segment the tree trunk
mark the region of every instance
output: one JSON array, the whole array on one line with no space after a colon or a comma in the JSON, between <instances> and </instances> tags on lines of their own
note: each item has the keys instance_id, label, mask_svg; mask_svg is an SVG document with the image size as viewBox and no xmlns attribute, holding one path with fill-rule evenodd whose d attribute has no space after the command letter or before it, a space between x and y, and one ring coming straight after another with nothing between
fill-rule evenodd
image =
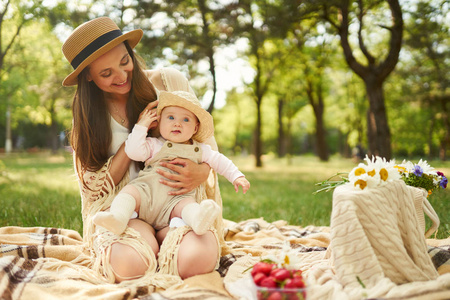
<instances>
[{"instance_id":1,"label":"tree trunk","mask_svg":"<svg viewBox=\"0 0 450 300\"><path fill-rule=\"evenodd\" d=\"M369 120L368 125L370 129L368 130L369 134L369 152L373 155L377 155L386 158L387 160L391 159L391 137L388 122L383 91L382 83L377 80L375 76L367 76L365 79L366 92L369 99Z\"/></svg>"},{"instance_id":2,"label":"tree trunk","mask_svg":"<svg viewBox=\"0 0 450 300\"><path fill-rule=\"evenodd\" d=\"M254 41L252 47L252 52L256 59L256 75L254 81L254 98L256 105L257 112L257 116L255 132L255 153L256 167L263 167L262 160L262 118L261 113L262 103L263 97L266 89L262 81L263 72L262 69L262 59L259 50L260 40L259 42L257 36L253 36Z\"/></svg>"},{"instance_id":3,"label":"tree trunk","mask_svg":"<svg viewBox=\"0 0 450 300\"><path fill-rule=\"evenodd\" d=\"M328 161L329 157L328 146L327 147L326 136L326 130L324 125L323 116L323 110L322 113L317 114L316 117L316 140L317 154L320 160L323 161Z\"/></svg>"},{"instance_id":4,"label":"tree trunk","mask_svg":"<svg viewBox=\"0 0 450 300\"><path fill-rule=\"evenodd\" d=\"M347 64L365 83L367 95L370 102L367 121L368 125L369 149L369 155L379 155L387 159L391 159L391 138L387 118L383 92L383 83L396 66L401 48L403 35L403 20L401 8L398 0L386 0L389 6L392 18L392 25L388 28L390 35L388 53L384 60L378 60L368 50L362 34L362 29L364 25L364 17L367 13L366 3L362 1L357 2L359 13L357 17L359 22L358 40L359 48L365 57L368 63L364 65L357 60L349 41L349 26L352 22L349 18L353 15L349 12L354 2L347 0L342 0L339 5L340 11L338 18L339 24L333 23L325 11L325 17L338 31L340 37L340 41Z\"/></svg>"},{"instance_id":5,"label":"tree trunk","mask_svg":"<svg viewBox=\"0 0 450 300\"><path fill-rule=\"evenodd\" d=\"M320 83L314 92L314 86L311 80L307 80L307 84L306 91L316 119L316 130L315 135L316 147L316 151L318 156L321 161L328 161L329 157L329 153L327 144L326 139L326 131L323 118L324 110L324 103L322 93L322 89Z\"/></svg>"},{"instance_id":6,"label":"tree trunk","mask_svg":"<svg viewBox=\"0 0 450 300\"><path fill-rule=\"evenodd\" d=\"M292 143L292 120L293 119L289 118L287 123L286 134L286 153L290 156L294 155L294 153Z\"/></svg>"},{"instance_id":7,"label":"tree trunk","mask_svg":"<svg viewBox=\"0 0 450 300\"><path fill-rule=\"evenodd\" d=\"M286 143L285 132L283 126L283 114L284 102L282 98L280 98L277 103L278 103L278 153L278 157L284 157L286 154Z\"/></svg>"},{"instance_id":8,"label":"tree trunk","mask_svg":"<svg viewBox=\"0 0 450 300\"><path fill-rule=\"evenodd\" d=\"M58 152L57 151L59 147L59 140L58 125L53 119L52 121L49 132L50 136L51 151L53 155L54 154Z\"/></svg>"},{"instance_id":9,"label":"tree trunk","mask_svg":"<svg viewBox=\"0 0 450 300\"><path fill-rule=\"evenodd\" d=\"M11 152L12 150L12 143L11 124L11 110L10 105L11 104L7 103L6 120L6 136L5 147L5 151L7 154Z\"/></svg>"},{"instance_id":10,"label":"tree trunk","mask_svg":"<svg viewBox=\"0 0 450 300\"><path fill-rule=\"evenodd\" d=\"M340 129L339 131L339 136L338 140L339 142L339 146L338 148L340 153L342 157L350 158L351 156L351 152L350 147L347 141L348 141L349 132L343 133Z\"/></svg>"},{"instance_id":11,"label":"tree trunk","mask_svg":"<svg viewBox=\"0 0 450 300\"><path fill-rule=\"evenodd\" d=\"M431 113L430 120L430 126L428 132L427 140L427 144L429 149L428 159L431 160L434 158L433 147L433 134L435 127L435 122L436 120L433 113Z\"/></svg>"},{"instance_id":12,"label":"tree trunk","mask_svg":"<svg viewBox=\"0 0 450 300\"><path fill-rule=\"evenodd\" d=\"M443 89L443 95L441 98L441 103L442 115L445 131L445 133L441 143L440 155L440 159L445 162L447 155L447 148L450 144L450 124L448 108L447 107L448 97L445 97L445 89Z\"/></svg>"},{"instance_id":13,"label":"tree trunk","mask_svg":"<svg viewBox=\"0 0 450 300\"><path fill-rule=\"evenodd\" d=\"M212 76L213 86L213 93L211 101L209 106L207 110L211 115L214 109L215 102L217 91L217 83L215 67L214 54L212 48L209 54L210 68L210 72Z\"/></svg>"},{"instance_id":14,"label":"tree trunk","mask_svg":"<svg viewBox=\"0 0 450 300\"><path fill-rule=\"evenodd\" d=\"M366 114L367 118L367 128L368 148L367 155L370 157L374 155L379 155L376 151L377 147L376 136L375 127L376 129L376 124L375 115L374 115L369 107Z\"/></svg>"},{"instance_id":15,"label":"tree trunk","mask_svg":"<svg viewBox=\"0 0 450 300\"><path fill-rule=\"evenodd\" d=\"M257 116L255 132L255 151L256 167L262 167L262 143L261 134L262 130L261 129L262 125L261 116L261 99L256 100L257 108Z\"/></svg>"}]
</instances>

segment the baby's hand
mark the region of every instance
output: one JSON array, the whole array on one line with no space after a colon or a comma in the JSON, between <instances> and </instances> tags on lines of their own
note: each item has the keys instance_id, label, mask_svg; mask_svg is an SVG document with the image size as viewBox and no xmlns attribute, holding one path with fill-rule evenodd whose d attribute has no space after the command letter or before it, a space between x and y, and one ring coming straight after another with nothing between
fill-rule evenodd
<instances>
[{"instance_id":1,"label":"baby's hand","mask_svg":"<svg viewBox=\"0 0 450 300\"><path fill-rule=\"evenodd\" d=\"M156 125L154 124L152 126L152 123L156 123L158 122L159 116L157 116L157 114L156 110L146 109L144 109L141 113L137 122L137 124L148 128L148 129L156 127Z\"/></svg>"},{"instance_id":2,"label":"baby's hand","mask_svg":"<svg viewBox=\"0 0 450 300\"><path fill-rule=\"evenodd\" d=\"M235 186L235 191L238 192L239 190L239 186L242 186L243 191L244 195L250 187L250 184L248 180L244 177L239 177L233 182L234 188Z\"/></svg>"}]
</instances>

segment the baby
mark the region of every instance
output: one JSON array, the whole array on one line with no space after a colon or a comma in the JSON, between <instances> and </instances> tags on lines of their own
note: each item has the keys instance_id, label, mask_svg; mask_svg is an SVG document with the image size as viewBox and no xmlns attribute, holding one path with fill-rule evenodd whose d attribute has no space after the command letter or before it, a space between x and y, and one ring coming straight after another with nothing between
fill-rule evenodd
<instances>
[{"instance_id":1,"label":"baby","mask_svg":"<svg viewBox=\"0 0 450 300\"><path fill-rule=\"evenodd\" d=\"M149 223L157 230L167 227L172 219L180 218L199 235L205 234L222 211L214 200L207 199L197 202L196 190L185 194L176 196L167 195L171 188L159 183L161 176L156 172L156 168L163 168L159 165L159 161L170 161L177 157L189 159L197 163L205 162L219 174L227 178L234 186L237 193L241 185L244 195L250 187L250 183L232 162L231 160L202 142L213 135L214 131L212 116L202 108L199 101L193 94L182 91L160 92L158 108L156 112L144 111L138 122L134 127L126 142L125 151L132 160L145 162L145 168L140 172L138 177L126 185L114 199L109 211L98 212L94 217L94 223L116 234L121 234L125 230L129 220L135 211L139 217ZM161 138L146 137L150 125L159 119Z\"/></svg>"}]
</instances>

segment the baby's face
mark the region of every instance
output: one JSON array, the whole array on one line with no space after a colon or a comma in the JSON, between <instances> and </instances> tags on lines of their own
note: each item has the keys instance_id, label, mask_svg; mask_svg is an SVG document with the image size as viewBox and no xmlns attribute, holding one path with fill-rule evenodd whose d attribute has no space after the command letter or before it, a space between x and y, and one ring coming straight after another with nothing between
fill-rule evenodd
<instances>
[{"instance_id":1,"label":"baby's face","mask_svg":"<svg viewBox=\"0 0 450 300\"><path fill-rule=\"evenodd\" d=\"M198 131L199 123L195 114L184 108L176 106L168 106L170 107L165 107L162 111L159 124L160 126L160 133L162 137L173 142L179 143L183 143L188 142L197 131Z\"/></svg>"}]
</instances>

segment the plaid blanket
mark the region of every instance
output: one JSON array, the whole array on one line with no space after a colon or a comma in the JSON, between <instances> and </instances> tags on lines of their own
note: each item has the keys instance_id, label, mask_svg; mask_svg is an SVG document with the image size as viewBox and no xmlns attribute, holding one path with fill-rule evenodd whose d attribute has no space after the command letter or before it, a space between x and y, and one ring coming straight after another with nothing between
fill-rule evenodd
<instances>
[{"instance_id":1,"label":"plaid blanket","mask_svg":"<svg viewBox=\"0 0 450 300\"><path fill-rule=\"evenodd\" d=\"M327 261L327 248L330 242L329 227L319 227L313 226L303 227L289 225L284 221L269 223L260 218L235 223L225 219L225 239L232 250L221 258L219 268L211 273L192 277L166 290L160 290L153 286L144 286L137 284L108 284L86 267L90 256L82 251L82 237L76 232L68 229L35 227L31 228L17 227L8 227L0 228L0 299L51 299L143 299L148 300L169 299L245 299L253 296L245 297L246 286L241 290L239 283L249 275L243 271L264 256L277 253L288 245L291 251L298 254L301 269L309 270L315 263ZM429 247L429 254L439 274L450 273L450 239L445 240L427 240ZM424 291L423 299L434 299L426 296L438 295L434 290Z\"/></svg>"}]
</instances>

